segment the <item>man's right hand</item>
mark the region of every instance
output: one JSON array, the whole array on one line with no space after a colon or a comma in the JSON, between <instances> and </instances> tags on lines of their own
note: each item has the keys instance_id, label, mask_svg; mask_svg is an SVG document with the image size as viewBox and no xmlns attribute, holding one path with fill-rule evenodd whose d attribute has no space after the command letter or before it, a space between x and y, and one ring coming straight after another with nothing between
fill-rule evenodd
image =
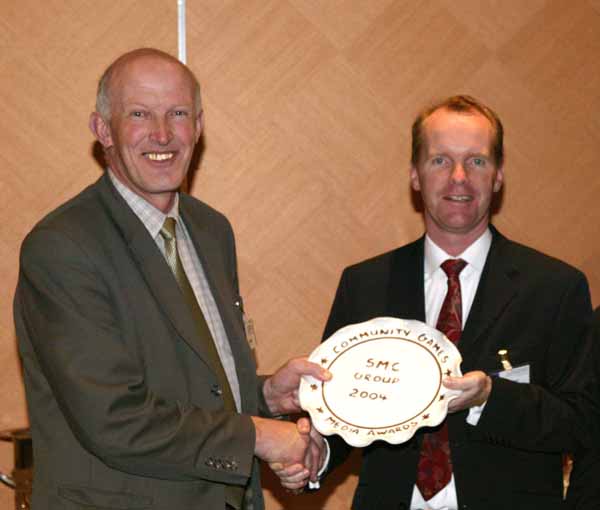
<instances>
[{"instance_id":1,"label":"man's right hand","mask_svg":"<svg viewBox=\"0 0 600 510\"><path fill-rule=\"evenodd\" d=\"M304 487L309 481L318 482L318 474L324 464L327 453L327 449L324 439L314 427L310 427L310 434L311 441L306 453L303 463L293 464L285 464L278 462L273 462L269 463L270 467L279 478L282 486L288 489L299 489ZM310 422L307 418L303 418L298 421L297 425L303 433L306 426L310 426Z\"/></svg>"},{"instance_id":2,"label":"man's right hand","mask_svg":"<svg viewBox=\"0 0 600 510\"><path fill-rule=\"evenodd\" d=\"M310 432L311 427L309 419L303 418L296 423L280 420L268 419L252 416L256 431L255 455L270 464L276 463L283 465L302 465L308 479L309 470L304 464L311 441Z\"/></svg>"}]
</instances>

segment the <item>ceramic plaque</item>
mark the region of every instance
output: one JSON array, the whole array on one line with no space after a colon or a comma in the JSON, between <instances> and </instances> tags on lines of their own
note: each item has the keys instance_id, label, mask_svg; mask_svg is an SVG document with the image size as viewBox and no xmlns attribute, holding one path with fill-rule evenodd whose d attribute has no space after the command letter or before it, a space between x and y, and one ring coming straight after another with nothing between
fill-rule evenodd
<instances>
[{"instance_id":1,"label":"ceramic plaque","mask_svg":"<svg viewBox=\"0 0 600 510\"><path fill-rule=\"evenodd\" d=\"M314 350L309 359L331 371L333 375L331 380L323 383L311 377L304 377L300 385L299 395L302 408L308 411L317 430L325 435L338 434L351 445L363 448L375 440L383 440L395 445L409 440L419 427L439 425L446 416L448 403L460 393L443 387L442 381L445 376L460 376L461 355L455 345L440 332L419 321L380 317L361 323L347 326L339 330Z\"/></svg>"}]
</instances>

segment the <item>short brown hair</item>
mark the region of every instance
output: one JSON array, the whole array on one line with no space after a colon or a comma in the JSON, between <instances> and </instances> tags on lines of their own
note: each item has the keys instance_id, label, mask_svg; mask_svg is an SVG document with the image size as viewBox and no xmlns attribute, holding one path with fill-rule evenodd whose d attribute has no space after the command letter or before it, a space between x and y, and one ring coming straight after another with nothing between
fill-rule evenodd
<instances>
[{"instance_id":1,"label":"short brown hair","mask_svg":"<svg viewBox=\"0 0 600 510\"><path fill-rule=\"evenodd\" d=\"M411 162L413 166L417 166L421 150L424 142L423 137L423 123L431 114L440 109L446 109L455 112L460 112L464 113L475 112L479 113L486 117L491 123L494 133L491 149L492 156L497 167L501 167L504 162L503 136L504 132L502 123L496 113L490 108L473 97L466 95L456 95L443 100L421 111L413 123L412 128L412 141Z\"/></svg>"}]
</instances>

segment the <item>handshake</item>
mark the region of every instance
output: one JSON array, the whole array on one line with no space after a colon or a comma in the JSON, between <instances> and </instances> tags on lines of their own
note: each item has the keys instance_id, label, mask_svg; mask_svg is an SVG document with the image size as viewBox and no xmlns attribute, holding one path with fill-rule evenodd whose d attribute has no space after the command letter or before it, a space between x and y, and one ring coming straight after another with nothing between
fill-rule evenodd
<instances>
[{"instance_id":1,"label":"handshake","mask_svg":"<svg viewBox=\"0 0 600 510\"><path fill-rule=\"evenodd\" d=\"M317 474L325 461L326 449L324 440L314 428L308 418L302 417L295 423L283 420L276 420L258 417L252 417L256 429L255 455L266 462L280 479L282 486L288 489L302 489L309 481L317 481ZM303 358L296 358L289 361L274 374L265 380L263 387L263 394L270 412L275 416L301 413L298 390L302 376L307 375L322 381L331 380L331 372Z\"/></svg>"}]
</instances>

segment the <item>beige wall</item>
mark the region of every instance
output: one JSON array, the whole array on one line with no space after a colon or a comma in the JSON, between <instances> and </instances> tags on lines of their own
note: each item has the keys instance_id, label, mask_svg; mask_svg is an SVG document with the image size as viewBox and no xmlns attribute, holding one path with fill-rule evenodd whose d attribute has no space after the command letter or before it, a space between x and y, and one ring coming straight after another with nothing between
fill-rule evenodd
<instances>
[{"instance_id":1,"label":"beige wall","mask_svg":"<svg viewBox=\"0 0 600 510\"><path fill-rule=\"evenodd\" d=\"M587 272L595 305L600 304L600 175L598 171L600 130L600 1L596 0L458 0L188 0L188 60L203 84L206 130L201 170L192 183L192 192L229 215L237 234L242 289L247 310L256 322L260 371L269 373L289 357L308 352L317 345L341 270L346 265L409 241L422 233L422 222L411 203L407 175L410 123L416 110L432 99L460 92L476 95L496 108L506 125L506 186L501 210L494 221L505 234L572 263ZM0 295L0 429L24 425L26 418L11 315L19 242L37 219L99 176L100 170L91 155L92 139L86 127L98 74L117 54L147 44L176 53L176 0L0 0L0 214L0 274L6 290ZM269 508L347 508L356 479L341 472L335 476L344 485L292 500L280 491L267 494ZM11 469L11 446L0 443L0 469ZM12 508L12 493L0 487L0 508Z\"/></svg>"}]
</instances>

